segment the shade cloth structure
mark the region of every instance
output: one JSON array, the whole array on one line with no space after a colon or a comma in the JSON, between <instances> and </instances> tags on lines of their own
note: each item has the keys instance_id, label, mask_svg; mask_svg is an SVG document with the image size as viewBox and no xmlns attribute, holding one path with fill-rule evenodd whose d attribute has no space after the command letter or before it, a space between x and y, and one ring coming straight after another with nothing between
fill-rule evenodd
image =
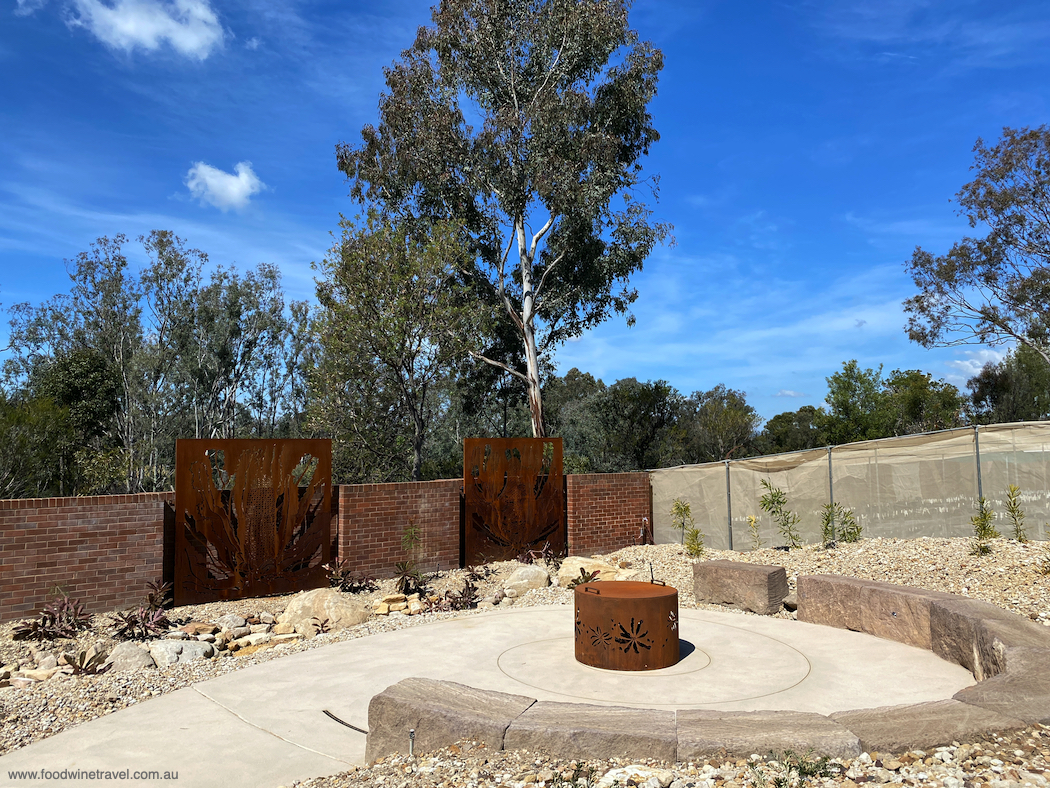
<instances>
[{"instance_id":1,"label":"shade cloth structure","mask_svg":"<svg viewBox=\"0 0 1050 788\"><path fill-rule=\"evenodd\" d=\"M757 516L765 546L783 544L773 520L759 508L763 478L786 493L788 509L801 517L798 529L804 543L815 543L821 540L821 508L831 500L853 511L865 537L960 537L972 535L970 518L981 495L998 515L995 524L1004 536L1013 533L1004 513L1008 485L1018 485L1029 538L1045 540L1044 523L1050 520L1050 422L1022 422L947 430L746 459L651 470L655 542L662 543L681 542L682 534L671 526L670 509L675 497L688 502L697 525L704 531L706 546L717 549L749 550L748 515Z\"/></svg>"}]
</instances>

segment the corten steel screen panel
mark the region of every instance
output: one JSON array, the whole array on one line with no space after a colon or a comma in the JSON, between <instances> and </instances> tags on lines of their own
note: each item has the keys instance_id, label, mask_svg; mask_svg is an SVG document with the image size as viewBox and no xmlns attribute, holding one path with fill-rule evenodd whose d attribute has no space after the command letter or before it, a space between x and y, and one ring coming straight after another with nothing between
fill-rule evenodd
<instances>
[{"instance_id":1,"label":"corten steel screen panel","mask_svg":"<svg viewBox=\"0 0 1050 788\"><path fill-rule=\"evenodd\" d=\"M662 669L677 664L680 657L678 591L664 584L627 581L602 581L582 584L576 587L574 594L575 608L574 642L576 661L601 669L638 671Z\"/></svg>"},{"instance_id":2,"label":"corten steel screen panel","mask_svg":"<svg viewBox=\"0 0 1050 788\"><path fill-rule=\"evenodd\" d=\"M509 560L530 549L542 549L547 542L557 554L563 554L567 543L561 438L486 438L464 440L464 561L469 565L496 560Z\"/></svg>"},{"instance_id":3,"label":"corten steel screen panel","mask_svg":"<svg viewBox=\"0 0 1050 788\"><path fill-rule=\"evenodd\" d=\"M175 604L181 605L299 591L326 585L324 565L330 558L331 493L331 441L327 439L300 440L198 439L176 441Z\"/></svg>"}]
</instances>

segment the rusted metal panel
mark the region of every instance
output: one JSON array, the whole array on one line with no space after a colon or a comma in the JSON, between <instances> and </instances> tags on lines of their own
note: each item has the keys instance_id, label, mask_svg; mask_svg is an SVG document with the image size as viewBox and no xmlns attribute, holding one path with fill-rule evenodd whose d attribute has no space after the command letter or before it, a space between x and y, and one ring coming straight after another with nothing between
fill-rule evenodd
<instances>
[{"instance_id":1,"label":"rusted metal panel","mask_svg":"<svg viewBox=\"0 0 1050 788\"><path fill-rule=\"evenodd\" d=\"M564 554L567 538L566 529L561 438L481 438L464 440L464 496L465 500L464 559L467 565L514 558L529 549L542 549L547 541L557 554Z\"/></svg>"},{"instance_id":2,"label":"rusted metal panel","mask_svg":"<svg viewBox=\"0 0 1050 788\"><path fill-rule=\"evenodd\" d=\"M577 661L590 666L604 669L632 671L653 670L673 666L679 661L678 594L677 589L658 583L623 581L604 581L581 584L575 588L575 656Z\"/></svg>"},{"instance_id":3,"label":"rusted metal panel","mask_svg":"<svg viewBox=\"0 0 1050 788\"><path fill-rule=\"evenodd\" d=\"M175 550L174 604L181 605L300 591L326 585L324 565L330 558L331 494L331 441L326 439L300 440L201 439L176 441Z\"/></svg>"}]
</instances>

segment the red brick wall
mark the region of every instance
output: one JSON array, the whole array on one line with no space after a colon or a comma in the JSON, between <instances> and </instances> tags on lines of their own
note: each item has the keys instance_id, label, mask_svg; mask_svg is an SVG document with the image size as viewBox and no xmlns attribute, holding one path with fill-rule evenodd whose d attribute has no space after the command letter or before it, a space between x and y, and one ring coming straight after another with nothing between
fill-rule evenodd
<instances>
[{"instance_id":1,"label":"red brick wall","mask_svg":"<svg viewBox=\"0 0 1050 788\"><path fill-rule=\"evenodd\" d=\"M163 574L165 501L171 501L173 493L147 493L143 494L72 498L0 500L0 621L35 616L51 598L56 585L71 597L79 598L90 612L104 612L127 606L145 595L147 582L160 580Z\"/></svg>"},{"instance_id":2,"label":"red brick wall","mask_svg":"<svg viewBox=\"0 0 1050 788\"><path fill-rule=\"evenodd\" d=\"M463 482L459 479L410 483L397 483L339 486L338 491L338 551L340 560L348 560L353 573L380 576L392 576L395 562L413 559L402 547L402 536L407 525L412 521L422 532L416 560L418 567L425 571L448 570L459 566L460 550L460 495Z\"/></svg>"},{"instance_id":3,"label":"red brick wall","mask_svg":"<svg viewBox=\"0 0 1050 788\"><path fill-rule=\"evenodd\" d=\"M642 472L635 473L568 475L566 481L569 555L603 554L637 543L643 517L652 520L649 474Z\"/></svg>"}]
</instances>

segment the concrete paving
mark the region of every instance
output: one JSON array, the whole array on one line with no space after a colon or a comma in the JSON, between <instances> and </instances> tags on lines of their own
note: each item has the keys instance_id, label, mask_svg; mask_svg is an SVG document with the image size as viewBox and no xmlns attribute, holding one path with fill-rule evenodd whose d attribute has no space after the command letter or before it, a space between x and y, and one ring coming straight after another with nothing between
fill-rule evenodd
<instances>
[{"instance_id":1,"label":"concrete paving","mask_svg":"<svg viewBox=\"0 0 1050 788\"><path fill-rule=\"evenodd\" d=\"M382 689L410 675L439 679L546 700L666 709L793 710L823 713L948 698L975 680L964 668L945 662L927 651L857 633L791 621L711 611L680 610L681 661L674 667L649 672L622 673L583 666L574 660L571 605L490 612L339 643L240 670L114 713L0 757L0 785L56 785L56 780L13 779L12 770L145 770L178 772L178 779L120 780L121 784L201 786L253 785L262 788L345 770L364 759L365 736L323 715L325 709L350 724L366 730L368 701ZM98 779L65 779L57 785L99 785Z\"/></svg>"}]
</instances>

